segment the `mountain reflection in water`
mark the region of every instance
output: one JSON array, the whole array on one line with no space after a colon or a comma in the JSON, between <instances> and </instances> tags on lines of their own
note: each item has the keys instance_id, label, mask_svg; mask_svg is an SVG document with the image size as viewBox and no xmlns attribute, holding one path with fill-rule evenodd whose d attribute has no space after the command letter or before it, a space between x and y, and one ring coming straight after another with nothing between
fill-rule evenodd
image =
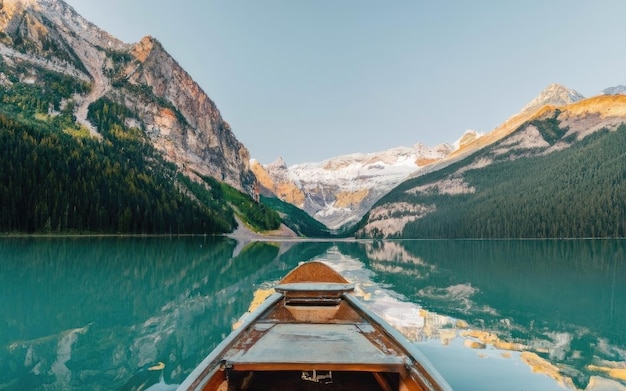
<instances>
[{"instance_id":1,"label":"mountain reflection in water","mask_svg":"<svg viewBox=\"0 0 626 391\"><path fill-rule=\"evenodd\" d=\"M91 389L173 389L229 333L233 324L246 311L256 290L270 287L300 262L314 259L325 260L356 284L359 297L371 308L414 341L434 363L456 390L518 389L626 389L626 266L623 240L524 241L393 241L238 243L232 239L197 237L169 238L0 238L0 377L0 390Z\"/></svg>"},{"instance_id":2,"label":"mountain reflection in water","mask_svg":"<svg viewBox=\"0 0 626 391\"><path fill-rule=\"evenodd\" d=\"M512 351L522 352L519 357L536 371L546 373L568 389L581 389L605 386L611 389L622 389L626 378L626 284L626 263L624 259L624 240L598 240L580 241L561 241L385 241L362 244L363 254L358 256L374 274L373 280L401 295L404 300L420 305L425 325L413 339L439 338L446 345L454 338L464 339L463 346L481 349L492 348L502 350L504 355ZM354 254L354 250L344 250L340 244L340 251Z\"/></svg>"}]
</instances>

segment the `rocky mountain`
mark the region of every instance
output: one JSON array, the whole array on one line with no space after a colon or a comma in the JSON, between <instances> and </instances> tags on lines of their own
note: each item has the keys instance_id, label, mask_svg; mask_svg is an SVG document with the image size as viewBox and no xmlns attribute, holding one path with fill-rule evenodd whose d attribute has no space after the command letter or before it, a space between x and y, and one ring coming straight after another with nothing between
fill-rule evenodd
<instances>
[{"instance_id":1,"label":"rocky mountain","mask_svg":"<svg viewBox=\"0 0 626 391\"><path fill-rule=\"evenodd\" d=\"M253 160L251 166L261 185L263 194L271 194L304 210L312 216L332 229L337 229L346 224L354 223L364 215L374 203L409 175L434 162L441 160L455 150L480 137L478 133L468 130L454 145L442 144L433 148L429 148L421 144L417 144L412 147L400 147L373 153L358 153L340 156L320 162L296 164L289 166L281 159L264 166Z\"/></svg>"},{"instance_id":2,"label":"rocky mountain","mask_svg":"<svg viewBox=\"0 0 626 391\"><path fill-rule=\"evenodd\" d=\"M153 37L147 36L137 43L126 44L84 19L62 0L0 0L0 201L0 233L219 234L238 232L243 227L252 232L289 232L285 222L291 210L279 213L258 198L256 179L249 166L249 152L237 139L215 105L207 95ZM313 233L320 229L316 224L298 224L298 232Z\"/></svg>"},{"instance_id":3,"label":"rocky mountain","mask_svg":"<svg viewBox=\"0 0 626 391\"><path fill-rule=\"evenodd\" d=\"M536 234L540 237L608 234L605 222L621 209L623 173L622 138L626 104L623 85L606 89L603 94L587 99L575 91L553 83L518 113L488 134L466 133L455 143L429 148L419 144L376 153L344 155L323 162L288 165L282 160L263 166L250 158L247 149L239 142L213 102L155 38L148 36L136 43L124 43L84 19L62 0L0 0L0 138L0 191L2 220L1 231L58 232L65 230L119 232L171 232L191 227L196 232L228 232L235 227L235 214L246 210L258 226L277 227L279 214L255 202L257 194L280 197L334 229L355 223L363 216L357 235L368 237L455 237L464 235L485 237ZM612 234L626 234L617 217ZM586 223L556 221L560 216L575 217ZM244 200L224 183L253 197ZM563 227L582 227L579 232L563 231ZM327 232L312 222L310 228ZM534 217L533 224L521 220Z\"/></svg>"},{"instance_id":4,"label":"rocky mountain","mask_svg":"<svg viewBox=\"0 0 626 391\"><path fill-rule=\"evenodd\" d=\"M0 53L5 70L0 76L0 84L5 88L10 88L17 83L36 83L41 80L44 70L65 75L88 84L87 90L63 99L59 107L74 105L74 117L96 138L101 138L101 129L88 118L90 104L105 100L124 106L134 114L133 122L125 124L143 130L156 148L170 161L191 177L210 176L250 194L254 191L255 178L249 168L249 152L236 138L227 122L223 120L216 106L202 89L168 53L156 39L148 36L137 43L127 45L83 18L70 6L61 0L2 0L0 4ZM60 108L50 107L47 114L53 115Z\"/></svg>"},{"instance_id":5,"label":"rocky mountain","mask_svg":"<svg viewBox=\"0 0 626 391\"><path fill-rule=\"evenodd\" d=\"M454 162L464 158L477 151L500 140L514 131L520 126L531 119L537 110L548 105L559 105L572 103L585 98L576 91L567 88L558 84L553 83L547 87L517 113L512 116L490 132L479 138L466 143L462 147L458 148L445 159L432 165L425 171L420 172L415 175L419 175L426 172L435 171Z\"/></svg>"},{"instance_id":6,"label":"rocky mountain","mask_svg":"<svg viewBox=\"0 0 626 391\"><path fill-rule=\"evenodd\" d=\"M448 166L464 159L506 137L525 123L531 121L537 110L546 106L562 104L561 102L572 103L584 98L581 94L558 84L554 83L548 86L518 112L512 116L490 132L477 137L468 139L457 147L448 155L444 158L429 165L411 174L410 177L413 178L433 172L438 171Z\"/></svg>"},{"instance_id":7,"label":"rocky mountain","mask_svg":"<svg viewBox=\"0 0 626 391\"><path fill-rule=\"evenodd\" d=\"M623 178L626 173L625 159L626 133L626 95L599 95L585 100L568 89L551 85L523 110L490 133L405 181L376 203L359 226L358 237L556 237L623 236L626 228L620 217L626 209L626 189Z\"/></svg>"},{"instance_id":8,"label":"rocky mountain","mask_svg":"<svg viewBox=\"0 0 626 391\"><path fill-rule=\"evenodd\" d=\"M603 90L602 93L606 95L626 94L626 86L621 85L617 85L619 86L610 87Z\"/></svg>"},{"instance_id":9,"label":"rocky mountain","mask_svg":"<svg viewBox=\"0 0 626 391\"><path fill-rule=\"evenodd\" d=\"M585 98L585 97L576 91L565 87L554 82L547 87L535 98L526 105L521 111L522 113L529 112L533 112L546 105L561 106L577 102Z\"/></svg>"},{"instance_id":10,"label":"rocky mountain","mask_svg":"<svg viewBox=\"0 0 626 391\"><path fill-rule=\"evenodd\" d=\"M323 162L299 164L289 166L281 159L264 166L255 161L250 164L264 191L305 210L312 216L332 228L337 228L345 224L353 223L364 215L373 204L403 180L439 170L507 136L524 123L530 120L538 109L550 105L562 105L569 104L585 99L580 93L558 84L551 84L542 91L517 114L513 116L491 132L485 135L469 130L453 144L445 144L429 149L419 143L412 148L402 147L371 154L356 154L336 157Z\"/></svg>"}]
</instances>

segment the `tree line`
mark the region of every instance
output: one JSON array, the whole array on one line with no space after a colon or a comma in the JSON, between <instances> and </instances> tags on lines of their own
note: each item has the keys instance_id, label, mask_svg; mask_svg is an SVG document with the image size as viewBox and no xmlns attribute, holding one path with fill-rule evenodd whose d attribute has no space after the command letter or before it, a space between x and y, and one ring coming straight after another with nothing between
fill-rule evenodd
<instances>
[{"instance_id":1,"label":"tree line","mask_svg":"<svg viewBox=\"0 0 626 391\"><path fill-rule=\"evenodd\" d=\"M276 212L212 178L204 178L202 183L196 183L178 171L175 165L166 161L154 148L142 129L127 126L127 119L138 117L125 106L104 98L92 103L89 108L88 118L103 136L103 140L93 140L74 118L72 94L88 92L90 86L67 76L40 69L20 70L32 72L36 76L32 84L18 83L14 73L20 71L0 62L0 70L15 80L14 85L0 86L0 232L43 233L88 233L179 234L213 234L231 232L236 226L233 204L239 202L240 217L258 230L276 229L281 220Z\"/></svg>"},{"instance_id":2,"label":"tree line","mask_svg":"<svg viewBox=\"0 0 626 391\"><path fill-rule=\"evenodd\" d=\"M445 169L405 182L380 201L379 205L392 201L404 201L436 207L434 212L422 218L407 224L400 236L406 238L549 238L626 237L626 125L621 125L616 131L603 130L588 136L565 149L545 155L499 161L483 168L468 170L463 173L463 180L475 189L475 193L453 195L431 194L409 194L405 190L444 178L468 162L459 162Z\"/></svg>"},{"instance_id":3,"label":"tree line","mask_svg":"<svg viewBox=\"0 0 626 391\"><path fill-rule=\"evenodd\" d=\"M232 225L212 213L210 209L193 201L177 188L171 179L175 175L174 168L150 170L141 156L131 155L120 156L112 146L92 140L78 140L62 133L51 132L20 124L0 114L0 232L45 233L84 232L113 233L217 233L232 230Z\"/></svg>"}]
</instances>

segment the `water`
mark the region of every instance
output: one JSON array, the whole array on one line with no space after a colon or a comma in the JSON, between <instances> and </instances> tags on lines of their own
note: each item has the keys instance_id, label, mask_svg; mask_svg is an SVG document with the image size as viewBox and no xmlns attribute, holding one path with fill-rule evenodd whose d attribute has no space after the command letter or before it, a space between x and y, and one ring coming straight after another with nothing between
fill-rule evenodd
<instances>
[{"instance_id":1,"label":"water","mask_svg":"<svg viewBox=\"0 0 626 391\"><path fill-rule=\"evenodd\" d=\"M102 390L173 389L231 331L231 325L246 311L256 289L270 287L301 261L323 259L357 284L357 291L366 304L415 342L457 390L625 390L626 379L626 240L516 241L406 241L239 243L231 239L196 237L172 238L92 238L0 238L0 390Z\"/></svg>"}]
</instances>

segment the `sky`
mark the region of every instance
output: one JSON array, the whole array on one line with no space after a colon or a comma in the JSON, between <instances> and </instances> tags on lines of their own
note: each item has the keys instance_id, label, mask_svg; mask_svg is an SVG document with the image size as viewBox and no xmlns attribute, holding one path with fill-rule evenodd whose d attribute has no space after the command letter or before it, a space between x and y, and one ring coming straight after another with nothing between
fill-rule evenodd
<instances>
[{"instance_id":1,"label":"sky","mask_svg":"<svg viewBox=\"0 0 626 391\"><path fill-rule=\"evenodd\" d=\"M148 34L156 38L212 99L236 136L248 149L251 157L266 165L281 157L289 164L323 161L331 157L358 152L366 153L421 143L429 147L456 141L469 128L486 134L517 112L551 83L560 83L590 98L608 87L626 84L626 0L562 0L492 1L351 0L65 0L83 16L126 43L135 43Z\"/></svg>"}]
</instances>

